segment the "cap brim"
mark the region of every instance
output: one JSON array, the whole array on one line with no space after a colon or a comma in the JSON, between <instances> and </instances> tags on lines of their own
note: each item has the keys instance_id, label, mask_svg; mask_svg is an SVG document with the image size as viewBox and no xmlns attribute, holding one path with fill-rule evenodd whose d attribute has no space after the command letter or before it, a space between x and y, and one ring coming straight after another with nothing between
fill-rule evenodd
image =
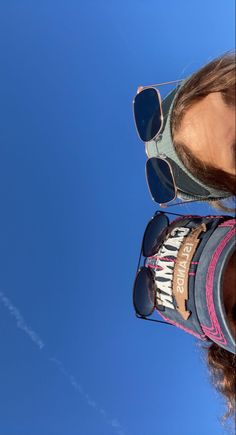
<instances>
[{"instance_id":1,"label":"cap brim","mask_svg":"<svg viewBox=\"0 0 236 435\"><path fill-rule=\"evenodd\" d=\"M203 251L197 270L195 281L195 302L199 321L204 332L208 338L230 352L236 354L236 346L235 337L228 321L224 305L223 283L224 279L224 274L228 263L235 249L236 235L235 218L220 225L209 239Z\"/></svg>"}]
</instances>

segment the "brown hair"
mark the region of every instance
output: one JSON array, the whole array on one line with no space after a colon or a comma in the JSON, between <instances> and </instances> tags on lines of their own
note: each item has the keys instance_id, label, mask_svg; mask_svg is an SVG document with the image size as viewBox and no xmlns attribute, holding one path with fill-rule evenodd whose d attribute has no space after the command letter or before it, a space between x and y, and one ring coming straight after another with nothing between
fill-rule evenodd
<instances>
[{"instance_id":1,"label":"brown hair","mask_svg":"<svg viewBox=\"0 0 236 435\"><path fill-rule=\"evenodd\" d=\"M225 103L229 106L235 106L236 63L235 62L235 53L227 53L222 56L212 61L203 67L189 78L180 90L176 98L173 108L171 118L171 124L173 139L175 134L181 127L181 122L187 110L195 103L206 97L209 93L216 92L221 92ZM177 154L183 163L194 176L204 183L214 188L228 192L233 195L236 195L236 176L228 173L211 165L207 165L197 158L185 147L174 143Z\"/></svg>"},{"instance_id":2,"label":"brown hair","mask_svg":"<svg viewBox=\"0 0 236 435\"><path fill-rule=\"evenodd\" d=\"M227 412L224 417L225 419L231 416L233 417L236 409L235 403L236 385L236 355L235 355L220 347L213 342L207 350L207 360L210 371L211 377L214 385L219 392L225 397L227 404Z\"/></svg>"}]
</instances>

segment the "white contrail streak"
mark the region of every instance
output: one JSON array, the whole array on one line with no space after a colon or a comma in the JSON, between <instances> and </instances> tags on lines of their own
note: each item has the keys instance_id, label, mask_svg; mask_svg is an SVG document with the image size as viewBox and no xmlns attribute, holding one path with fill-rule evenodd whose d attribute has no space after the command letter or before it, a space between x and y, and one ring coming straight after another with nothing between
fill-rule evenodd
<instances>
[{"instance_id":1,"label":"white contrail streak","mask_svg":"<svg viewBox=\"0 0 236 435\"><path fill-rule=\"evenodd\" d=\"M74 376L67 371L63 363L54 357L53 357L48 359L50 362L56 365L57 369L62 373L72 386L81 396L84 399L88 406L96 410L104 419L107 424L113 428L114 432L118 435L126 435L120 423L116 418L112 419L109 418L107 412L94 401L87 392L86 393L80 383L76 380ZM23 331L38 348L40 351L45 347L45 343L43 341L39 336L31 327L27 325L22 315L17 307L13 305L9 298L5 296L4 292L0 291L0 301L6 308L15 320L17 328Z\"/></svg>"},{"instance_id":2,"label":"white contrail streak","mask_svg":"<svg viewBox=\"0 0 236 435\"><path fill-rule=\"evenodd\" d=\"M102 408L90 397L88 393L85 392L83 388L77 381L74 376L69 373L62 362L55 358L49 358L49 361L56 365L59 370L65 377L74 389L78 392L79 392L87 404L89 406L96 410L99 414L100 413L105 420L107 424L111 426L113 428L117 435L125 435L125 433L121 425L117 419L116 418L112 419L109 419L109 418L106 411Z\"/></svg>"},{"instance_id":3,"label":"white contrail streak","mask_svg":"<svg viewBox=\"0 0 236 435\"><path fill-rule=\"evenodd\" d=\"M41 351L45 345L44 343L39 336L31 327L27 325L23 317L18 309L11 303L10 299L6 297L4 293L0 290L0 300L6 308L7 308L9 312L14 318L15 319L17 328L22 330Z\"/></svg>"}]
</instances>

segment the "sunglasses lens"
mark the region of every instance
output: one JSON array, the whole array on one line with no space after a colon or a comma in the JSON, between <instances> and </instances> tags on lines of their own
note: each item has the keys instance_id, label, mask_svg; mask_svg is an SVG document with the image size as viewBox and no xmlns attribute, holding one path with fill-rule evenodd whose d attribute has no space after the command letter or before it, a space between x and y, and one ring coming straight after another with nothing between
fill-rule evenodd
<instances>
[{"instance_id":1,"label":"sunglasses lens","mask_svg":"<svg viewBox=\"0 0 236 435\"><path fill-rule=\"evenodd\" d=\"M169 221L165 214L157 214L149 223L145 231L143 240L142 251L144 257L148 257L152 256L158 251L158 247L160 246L161 241L165 235L167 230Z\"/></svg>"},{"instance_id":2,"label":"sunglasses lens","mask_svg":"<svg viewBox=\"0 0 236 435\"><path fill-rule=\"evenodd\" d=\"M162 125L161 106L159 96L157 92L154 88L149 88L142 91L136 95L134 102L134 114L136 126L140 137L144 142L148 142L154 138L160 130Z\"/></svg>"},{"instance_id":3,"label":"sunglasses lens","mask_svg":"<svg viewBox=\"0 0 236 435\"><path fill-rule=\"evenodd\" d=\"M136 277L134 285L133 294L133 302L136 313L142 316L147 316L151 315L154 309L155 305L155 284L151 273L148 268L141 268Z\"/></svg>"},{"instance_id":4,"label":"sunglasses lens","mask_svg":"<svg viewBox=\"0 0 236 435\"><path fill-rule=\"evenodd\" d=\"M169 164L164 160L159 158L154 157L147 160L146 167L146 172L147 180L151 195L156 202L160 204L168 202L175 198L175 187L173 177L170 168Z\"/></svg>"}]
</instances>

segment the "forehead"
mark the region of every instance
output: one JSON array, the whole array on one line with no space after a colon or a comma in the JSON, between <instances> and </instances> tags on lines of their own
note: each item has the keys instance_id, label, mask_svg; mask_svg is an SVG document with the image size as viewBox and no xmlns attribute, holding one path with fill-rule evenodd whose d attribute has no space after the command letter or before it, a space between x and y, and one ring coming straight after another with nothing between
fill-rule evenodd
<instances>
[{"instance_id":1,"label":"forehead","mask_svg":"<svg viewBox=\"0 0 236 435\"><path fill-rule=\"evenodd\" d=\"M181 121L177 131L174 135L174 143L184 144L187 147L194 153L197 152L196 157L200 158L206 161L218 163L216 158L223 159L222 164L232 166L232 162L224 161L229 159L230 149L234 146L235 140L236 121L235 118L235 108L232 106L228 106L224 101L220 92L215 92L208 95L188 108ZM216 150L219 154L217 158Z\"/></svg>"},{"instance_id":2,"label":"forehead","mask_svg":"<svg viewBox=\"0 0 236 435\"><path fill-rule=\"evenodd\" d=\"M210 120L218 119L222 125L228 120L233 116L235 112L235 108L232 106L228 106L224 101L221 92L215 92L209 94L198 102L196 102L188 109L183 117L181 124L181 129L186 126L198 119L199 121L204 122L207 118L208 122ZM234 120L234 126L235 124L235 118Z\"/></svg>"}]
</instances>

